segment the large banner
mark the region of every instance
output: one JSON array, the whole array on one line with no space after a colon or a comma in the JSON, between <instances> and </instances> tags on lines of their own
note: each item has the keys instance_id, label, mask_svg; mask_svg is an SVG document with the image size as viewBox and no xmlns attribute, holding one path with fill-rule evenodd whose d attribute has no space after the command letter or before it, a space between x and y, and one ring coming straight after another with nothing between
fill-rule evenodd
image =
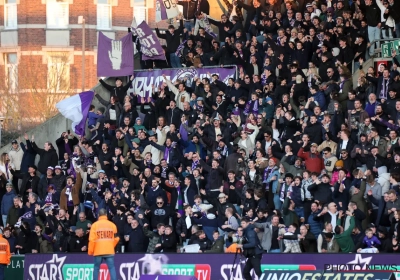
<instances>
[{"instance_id":1,"label":"large banner","mask_svg":"<svg viewBox=\"0 0 400 280\"><path fill-rule=\"evenodd\" d=\"M137 36L141 44L142 60L166 60L165 54L163 49L155 33L151 29L145 21L143 21L137 26L134 18L132 26L132 33Z\"/></svg>"},{"instance_id":2,"label":"large banner","mask_svg":"<svg viewBox=\"0 0 400 280\"><path fill-rule=\"evenodd\" d=\"M234 254L116 254L115 259L115 266L117 274L119 280L139 280L141 275L178 275L193 276L200 280L243 280L242 274L243 264L239 263L239 257L234 265ZM395 255L391 254L319 254L264 254L262 258L262 270L283 270L296 272L300 271L331 270L349 271L360 270L398 270ZM24 280L80 280L93 279L93 257L83 254L29 254L25 256ZM108 280L110 276L106 264L101 264L99 280Z\"/></svg>"},{"instance_id":3,"label":"large banner","mask_svg":"<svg viewBox=\"0 0 400 280\"><path fill-rule=\"evenodd\" d=\"M135 93L142 97L149 97L151 94L153 84L156 88L160 86L164 80L162 75L164 74L173 82L177 80L177 79L182 80L186 78L186 84L191 84L194 78L197 77L201 79L207 77L211 80L211 77L207 73L219 75L219 80L227 84L229 78L234 78L235 72L235 68L183 68L174 70L168 69L149 71L135 72L135 78L132 84L132 86L128 91L129 95Z\"/></svg>"},{"instance_id":4,"label":"large banner","mask_svg":"<svg viewBox=\"0 0 400 280\"><path fill-rule=\"evenodd\" d=\"M98 43L97 66L97 77L110 77L127 76L132 75L134 68L132 35L130 33L125 36L120 40L115 40L111 39L106 36L101 32L99 32L98 37Z\"/></svg>"},{"instance_id":5,"label":"large banner","mask_svg":"<svg viewBox=\"0 0 400 280\"><path fill-rule=\"evenodd\" d=\"M156 22L163 20L174 18L179 15L179 11L176 0L156 0Z\"/></svg>"}]
</instances>

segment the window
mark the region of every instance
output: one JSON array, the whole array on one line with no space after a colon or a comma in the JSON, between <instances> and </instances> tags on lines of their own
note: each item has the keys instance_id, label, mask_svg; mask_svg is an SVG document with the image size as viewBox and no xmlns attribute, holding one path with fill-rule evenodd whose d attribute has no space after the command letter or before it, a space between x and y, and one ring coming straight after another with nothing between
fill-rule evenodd
<instances>
[{"instance_id":1,"label":"window","mask_svg":"<svg viewBox=\"0 0 400 280\"><path fill-rule=\"evenodd\" d=\"M63 29L68 27L69 21L69 2L66 0L47 0L47 27L50 28L59 28Z\"/></svg>"},{"instance_id":2,"label":"window","mask_svg":"<svg viewBox=\"0 0 400 280\"><path fill-rule=\"evenodd\" d=\"M6 83L8 87L8 92L10 93L14 93L17 91L18 83L18 62L17 53L5 53L4 56L5 67L6 77Z\"/></svg>"},{"instance_id":3,"label":"window","mask_svg":"<svg viewBox=\"0 0 400 280\"><path fill-rule=\"evenodd\" d=\"M106 30L111 29L111 17L112 19L111 12L112 10L110 0L98 0L97 3L97 29L102 30Z\"/></svg>"},{"instance_id":4,"label":"window","mask_svg":"<svg viewBox=\"0 0 400 280\"><path fill-rule=\"evenodd\" d=\"M143 22L141 21L146 21L147 23L147 8L143 6L136 6L136 4L135 3L134 12L134 17L136 20L136 22L138 25Z\"/></svg>"},{"instance_id":5,"label":"window","mask_svg":"<svg viewBox=\"0 0 400 280\"><path fill-rule=\"evenodd\" d=\"M48 79L47 83L49 92L55 93L58 92L67 92L70 87L69 75L70 70L69 59L69 53L63 52L56 52L52 53L48 53Z\"/></svg>"},{"instance_id":6,"label":"window","mask_svg":"<svg viewBox=\"0 0 400 280\"><path fill-rule=\"evenodd\" d=\"M6 29L16 29L17 27L17 4L16 0L5 0L4 23L5 30Z\"/></svg>"}]
</instances>

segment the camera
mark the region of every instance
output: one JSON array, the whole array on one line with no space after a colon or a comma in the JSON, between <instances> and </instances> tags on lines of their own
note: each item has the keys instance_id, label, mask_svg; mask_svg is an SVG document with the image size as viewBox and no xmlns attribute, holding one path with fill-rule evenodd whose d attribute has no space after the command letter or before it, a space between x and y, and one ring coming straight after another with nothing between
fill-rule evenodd
<instances>
[{"instance_id":1,"label":"camera","mask_svg":"<svg viewBox=\"0 0 400 280\"><path fill-rule=\"evenodd\" d=\"M228 238L227 238L230 243L235 243L242 244L242 239L240 239L238 235L234 232L231 232L228 234Z\"/></svg>"}]
</instances>

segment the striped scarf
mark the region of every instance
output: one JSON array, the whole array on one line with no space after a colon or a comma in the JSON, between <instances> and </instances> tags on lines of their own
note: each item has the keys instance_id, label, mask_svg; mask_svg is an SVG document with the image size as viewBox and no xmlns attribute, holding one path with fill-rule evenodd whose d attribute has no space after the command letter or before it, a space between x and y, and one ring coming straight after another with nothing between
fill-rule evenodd
<instances>
[{"instance_id":1,"label":"striped scarf","mask_svg":"<svg viewBox=\"0 0 400 280\"><path fill-rule=\"evenodd\" d=\"M209 22L207 15L206 15L203 20L204 22L204 29L208 34L214 38L218 37L217 36L213 31L213 30Z\"/></svg>"},{"instance_id":2,"label":"striped scarf","mask_svg":"<svg viewBox=\"0 0 400 280\"><path fill-rule=\"evenodd\" d=\"M181 190L181 186L179 186L177 187L178 199L177 203L178 208L178 212L182 217L184 213L183 208L183 195Z\"/></svg>"},{"instance_id":3,"label":"striped scarf","mask_svg":"<svg viewBox=\"0 0 400 280\"><path fill-rule=\"evenodd\" d=\"M178 57L181 57L182 56L182 52L184 48L185 44L187 41L188 40L184 40L178 47L175 53Z\"/></svg>"}]
</instances>

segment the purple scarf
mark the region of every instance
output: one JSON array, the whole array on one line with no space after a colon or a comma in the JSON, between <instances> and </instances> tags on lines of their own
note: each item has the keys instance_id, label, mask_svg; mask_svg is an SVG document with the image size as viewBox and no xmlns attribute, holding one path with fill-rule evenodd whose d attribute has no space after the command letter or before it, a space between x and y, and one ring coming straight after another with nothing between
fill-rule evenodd
<instances>
[{"instance_id":1,"label":"purple scarf","mask_svg":"<svg viewBox=\"0 0 400 280\"><path fill-rule=\"evenodd\" d=\"M192 171L197 168L198 164L199 164L199 160L197 161L192 163Z\"/></svg>"},{"instance_id":2,"label":"purple scarf","mask_svg":"<svg viewBox=\"0 0 400 280\"><path fill-rule=\"evenodd\" d=\"M170 150L171 150L171 147L166 146L165 149L164 154L164 158L162 159L167 160L168 159Z\"/></svg>"},{"instance_id":3,"label":"purple scarf","mask_svg":"<svg viewBox=\"0 0 400 280\"><path fill-rule=\"evenodd\" d=\"M45 203L47 204L51 204L52 202L52 193L48 193L45 199Z\"/></svg>"},{"instance_id":4,"label":"purple scarf","mask_svg":"<svg viewBox=\"0 0 400 280\"><path fill-rule=\"evenodd\" d=\"M185 44L187 41L188 40L184 40L178 47L175 53L178 57L181 57L182 55L182 51L184 48Z\"/></svg>"},{"instance_id":5,"label":"purple scarf","mask_svg":"<svg viewBox=\"0 0 400 280\"><path fill-rule=\"evenodd\" d=\"M271 172L272 172L273 168L268 167L264 170L263 179L263 180L267 180L268 177Z\"/></svg>"},{"instance_id":6,"label":"purple scarf","mask_svg":"<svg viewBox=\"0 0 400 280\"><path fill-rule=\"evenodd\" d=\"M179 132L183 141L188 141L188 132L187 132L185 128L184 130L184 124L188 125L187 124L187 120L183 125L183 123L180 125Z\"/></svg>"},{"instance_id":7,"label":"purple scarf","mask_svg":"<svg viewBox=\"0 0 400 280\"><path fill-rule=\"evenodd\" d=\"M72 152L68 143L64 143L65 152L69 155L73 154L72 153Z\"/></svg>"},{"instance_id":8,"label":"purple scarf","mask_svg":"<svg viewBox=\"0 0 400 280\"><path fill-rule=\"evenodd\" d=\"M8 167L9 163L7 161L5 164L6 173L5 171L7 180L11 179L9 178L9 174L8 169L9 171Z\"/></svg>"}]
</instances>

